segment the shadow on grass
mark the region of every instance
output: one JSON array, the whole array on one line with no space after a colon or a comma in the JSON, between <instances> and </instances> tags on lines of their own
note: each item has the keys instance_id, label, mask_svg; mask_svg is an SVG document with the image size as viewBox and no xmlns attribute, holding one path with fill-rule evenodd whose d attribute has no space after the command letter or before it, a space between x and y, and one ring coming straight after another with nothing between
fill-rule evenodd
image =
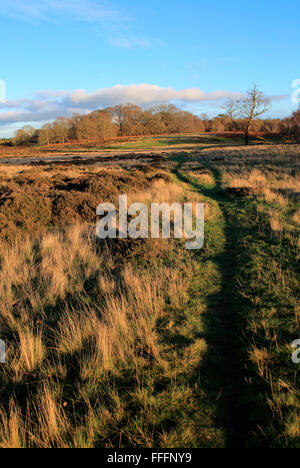
<instances>
[{"instance_id":1,"label":"shadow on grass","mask_svg":"<svg viewBox=\"0 0 300 468\"><path fill-rule=\"evenodd\" d=\"M255 236L236 214L244 209L250 199L231 199L222 194L221 187L221 174L216 168L207 163L202 164L213 173L216 185L213 187L202 185L186 176L182 171L183 164L186 160L178 156L176 160L178 164L174 171L178 179L186 183L196 191L217 202L222 212L222 226L218 228L223 232L223 246L217 250L210 249L209 260L214 262L222 276L219 292L207 297L207 312L204 318L205 326L204 332L208 347L207 358L202 368L205 375L206 390L210 396L212 401L217 401L217 407L216 424L226 432L226 448L247 448L249 444L260 445L253 436L266 420L270 419L270 411L262 388L256 389L254 383L250 384L251 374L247 353L251 345L246 335L247 321L248 300L242 297L238 287L238 268L243 259L244 252L238 250L239 241L247 236ZM200 262L204 261L206 255L205 251L197 253ZM210 243L214 241L215 229L210 234Z\"/></svg>"}]
</instances>

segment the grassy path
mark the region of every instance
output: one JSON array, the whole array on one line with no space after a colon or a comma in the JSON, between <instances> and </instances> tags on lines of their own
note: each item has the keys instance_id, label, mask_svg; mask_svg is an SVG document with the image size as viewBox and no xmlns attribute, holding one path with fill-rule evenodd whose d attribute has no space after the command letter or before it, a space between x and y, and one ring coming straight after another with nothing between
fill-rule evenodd
<instances>
[{"instance_id":1,"label":"grassy path","mask_svg":"<svg viewBox=\"0 0 300 468\"><path fill-rule=\"evenodd\" d=\"M177 157L178 164L174 172L179 181L186 183L195 191L205 196L206 201L215 205L218 210L217 218L213 224L206 222L206 246L203 252L198 253L199 262L212 261L216 266L220 276L215 278L217 293L208 297L205 318L206 325L205 330L208 347L208 361L206 370L208 377L208 391L217 402L216 417L216 423L225 433L225 446L229 448L245 447L253 424L249 403L249 387L246 381L245 368L246 357L242 339L245 325L241 319L239 298L236 289L236 259L238 254L236 248L239 239L245 235L245 229L236 223L236 211L244 209L235 201L221 194L221 175L219 171L208 164L203 165L212 173L215 183L211 185L199 184L196 179L190 178L184 170L184 164L188 162L186 158Z\"/></svg>"},{"instance_id":2,"label":"grassy path","mask_svg":"<svg viewBox=\"0 0 300 468\"><path fill-rule=\"evenodd\" d=\"M199 263L204 264L208 260L213 262L220 274L213 279L216 283L215 293L207 297L207 306L204 318L206 323L205 336L208 346L208 360L206 372L208 377L208 393L217 400L215 424L225 433L225 446L229 448L265 447L299 447L299 392L296 387L299 380L296 368L291 365L291 344L299 326L297 320L299 282L298 251L288 243L282 243L270 235L266 219L259 209L259 201L256 197L230 198L222 194L222 175L216 166L203 159L197 160L213 177L214 183L202 184L188 169L189 159L186 154L173 159L178 163L174 171L178 180L187 184L191 189L205 197L206 202L215 206L218 212L213 222L206 220L206 241L204 250L197 253ZM201 280L195 285L201 289Z\"/></svg>"},{"instance_id":3,"label":"grassy path","mask_svg":"<svg viewBox=\"0 0 300 468\"><path fill-rule=\"evenodd\" d=\"M217 223L213 228L213 232L208 232L206 227L206 235L208 243L215 243L211 260L217 265L218 271L222 273L217 280L219 284L218 294L211 296L208 301L208 308L206 316L206 331L209 350L209 390L217 399L217 423L223 427L226 435L226 447L241 447L246 427L245 415L241 415L238 403L242 389L241 376L242 364L239 346L237 317L233 307L232 286L234 273L233 256L235 239L234 230L229 227L226 205L229 202L220 195L220 174L214 170L215 185L211 186L199 185L196 180L190 179L183 171L184 161L180 160L175 171L177 178L181 181L189 184L191 188L205 196L207 200L217 205L219 209ZM203 256L201 252L199 261L203 262Z\"/></svg>"}]
</instances>

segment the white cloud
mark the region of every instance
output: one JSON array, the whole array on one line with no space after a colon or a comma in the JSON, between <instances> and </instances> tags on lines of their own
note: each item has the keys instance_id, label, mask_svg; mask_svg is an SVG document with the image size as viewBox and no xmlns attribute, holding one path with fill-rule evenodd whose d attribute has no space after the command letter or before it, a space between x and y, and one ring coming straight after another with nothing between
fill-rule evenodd
<instances>
[{"instance_id":1,"label":"white cloud","mask_svg":"<svg viewBox=\"0 0 300 468\"><path fill-rule=\"evenodd\" d=\"M0 124L5 125L20 122L37 122L54 119L60 116L70 116L74 113L86 113L99 108L103 108L120 104L124 104L129 102L144 107L149 107L157 104L171 102L182 104L188 104L204 102L219 101L230 98L239 98L241 94L227 91L217 91L210 93L206 93L198 88L184 89L179 91L172 88L163 88L158 86L147 84L118 85L110 88L105 88L89 93L84 90L78 90L70 92L64 91L41 91L37 92L33 99L10 100L4 104L0 104Z\"/></svg>"},{"instance_id":2,"label":"white cloud","mask_svg":"<svg viewBox=\"0 0 300 468\"><path fill-rule=\"evenodd\" d=\"M278 101L282 101L290 99L291 97L291 96L286 94L284 95L276 95L268 96L268 98L267 99L272 102L275 101L275 102Z\"/></svg>"},{"instance_id":3,"label":"white cloud","mask_svg":"<svg viewBox=\"0 0 300 468\"><path fill-rule=\"evenodd\" d=\"M79 107L96 106L103 107L130 102L144 107L156 104L172 101L193 102L222 100L228 98L237 98L241 96L239 93L224 91L216 91L212 93L204 93L201 89L197 88L186 89L178 91L170 87L164 88L155 85L145 84L137 85L133 84L128 86L119 85L109 88L101 89L91 93L87 93L83 90L78 90L69 94L65 99L65 103Z\"/></svg>"}]
</instances>

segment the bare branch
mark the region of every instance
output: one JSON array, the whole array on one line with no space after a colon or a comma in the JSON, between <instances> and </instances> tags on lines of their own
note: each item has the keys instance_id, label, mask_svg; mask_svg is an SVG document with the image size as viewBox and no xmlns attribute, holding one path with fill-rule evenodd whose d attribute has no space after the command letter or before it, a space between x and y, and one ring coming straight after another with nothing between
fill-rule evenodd
<instances>
[{"instance_id":1,"label":"bare branch","mask_svg":"<svg viewBox=\"0 0 300 468\"><path fill-rule=\"evenodd\" d=\"M245 98L238 101L230 101L225 104L224 108L228 117L232 120L239 118L244 121L245 133L245 143L248 144L249 142L249 131L253 120L269 111L270 107L271 107L270 103L255 84L251 89L247 91Z\"/></svg>"}]
</instances>

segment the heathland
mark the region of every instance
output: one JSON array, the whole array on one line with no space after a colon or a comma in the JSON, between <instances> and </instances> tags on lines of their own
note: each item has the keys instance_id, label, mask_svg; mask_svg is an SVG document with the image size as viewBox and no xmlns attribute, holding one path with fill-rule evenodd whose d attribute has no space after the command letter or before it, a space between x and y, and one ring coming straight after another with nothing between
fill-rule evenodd
<instances>
[{"instance_id":1,"label":"heathland","mask_svg":"<svg viewBox=\"0 0 300 468\"><path fill-rule=\"evenodd\" d=\"M1 338L7 345L6 364L1 364L0 447L187 447L231 447L300 448L299 366L292 362L292 342L300 338L299 242L300 222L300 144L274 144L274 136L257 134L249 147L241 146L242 134L179 135L112 140L106 144L72 144L19 147L0 146L0 314ZM128 194L131 201L154 202L205 202L205 246L199 251L186 251L184 239L98 240L95 235L96 208L102 201L116 203L120 194Z\"/></svg>"}]
</instances>

